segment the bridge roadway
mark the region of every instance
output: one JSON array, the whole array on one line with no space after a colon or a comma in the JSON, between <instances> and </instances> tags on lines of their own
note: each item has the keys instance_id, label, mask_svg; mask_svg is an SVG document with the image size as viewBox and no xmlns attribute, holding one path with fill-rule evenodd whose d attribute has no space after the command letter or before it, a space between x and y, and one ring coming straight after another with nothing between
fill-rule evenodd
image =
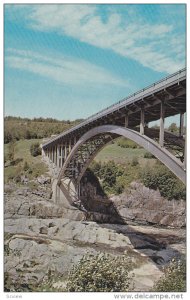
<instances>
[{"instance_id":1,"label":"bridge roadway","mask_svg":"<svg viewBox=\"0 0 190 300\"><path fill-rule=\"evenodd\" d=\"M77 195L80 196L80 181L86 169L92 160L103 147L119 136L124 136L136 142L153 154L161 161L181 180L185 183L186 179L186 158L184 128L184 114L186 111L186 69L183 69L135 93L113 105L91 116L81 123L49 140L42 145L43 154L57 171L57 186L65 186L64 182L67 182L66 186L68 186L68 182L72 182ZM164 131L164 118L176 115L180 115L180 128L178 136L168 132ZM159 130L148 128L149 122L160 120Z\"/></svg>"}]
</instances>

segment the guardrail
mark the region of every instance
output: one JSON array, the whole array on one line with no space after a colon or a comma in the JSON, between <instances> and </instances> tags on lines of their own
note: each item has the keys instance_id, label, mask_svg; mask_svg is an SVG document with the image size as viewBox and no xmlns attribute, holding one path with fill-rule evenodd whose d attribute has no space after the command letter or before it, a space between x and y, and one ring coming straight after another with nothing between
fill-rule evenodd
<instances>
[{"instance_id":1,"label":"guardrail","mask_svg":"<svg viewBox=\"0 0 190 300\"><path fill-rule=\"evenodd\" d=\"M144 88L132 94L110 106L89 117L84 121L77 125L62 133L58 135L54 138L49 140L50 141L44 144L43 143L43 147L64 136L67 135L73 131L78 129L88 124L93 121L98 119L115 111L138 100L147 96L154 91L155 92L161 88L165 86L186 78L186 68L184 68L180 70Z\"/></svg>"}]
</instances>

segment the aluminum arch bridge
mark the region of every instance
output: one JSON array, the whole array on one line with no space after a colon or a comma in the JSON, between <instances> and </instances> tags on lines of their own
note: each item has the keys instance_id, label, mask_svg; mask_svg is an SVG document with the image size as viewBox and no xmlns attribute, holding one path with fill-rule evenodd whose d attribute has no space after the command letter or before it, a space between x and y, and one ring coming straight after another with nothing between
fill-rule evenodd
<instances>
[{"instance_id":1,"label":"aluminum arch bridge","mask_svg":"<svg viewBox=\"0 0 190 300\"><path fill-rule=\"evenodd\" d=\"M167 166L179 179L185 183L186 177L186 159L184 125L184 115L186 111L186 70L183 69L126 98L94 115L78 125L49 140L42 145L43 154L51 164L57 178L57 187L61 189L63 193L72 198L76 199L80 197L80 181L90 163L101 149L106 145L119 136L123 136L134 141L151 153ZM168 132L164 130L164 118L175 115L179 115L180 121L180 127L178 135ZM158 129L148 128L148 122L160 120L160 125ZM71 190L71 182L73 187Z\"/></svg>"}]
</instances>

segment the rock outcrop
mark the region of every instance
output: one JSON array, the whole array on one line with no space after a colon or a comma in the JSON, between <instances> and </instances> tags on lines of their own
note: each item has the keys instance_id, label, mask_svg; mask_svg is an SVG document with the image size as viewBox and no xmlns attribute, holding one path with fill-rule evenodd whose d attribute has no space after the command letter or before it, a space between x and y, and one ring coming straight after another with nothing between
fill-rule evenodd
<instances>
[{"instance_id":1,"label":"rock outcrop","mask_svg":"<svg viewBox=\"0 0 190 300\"><path fill-rule=\"evenodd\" d=\"M147 224L177 228L185 227L186 223L186 204L184 200L173 200L169 201L161 196L159 191L152 190L142 185L143 184L132 182L131 187L127 193L126 192L118 196L112 196L111 199L115 205L120 215L128 222L130 221L143 224Z\"/></svg>"},{"instance_id":2,"label":"rock outcrop","mask_svg":"<svg viewBox=\"0 0 190 300\"><path fill-rule=\"evenodd\" d=\"M15 286L21 285L28 290L30 285L39 287L44 280L52 273L61 274L62 278L67 278L68 271L79 261L82 256L88 252L94 254L101 252L108 252L114 255L120 255L127 251L135 265L134 272L135 276L134 279L135 291L148 291L163 273L159 267L166 264L175 256L179 256L185 253L185 229L181 228L175 229L161 228L139 225L132 225L110 224L114 220L109 218L110 216L105 214L81 211L75 207L66 208L55 203L49 197L51 186L45 183L40 183L32 189L27 184L19 187L14 184L5 186L5 220L4 224L5 238L5 257L4 261L5 265L6 283L10 282L15 283ZM160 220L176 211L168 208L168 211L164 212L164 198L162 206L158 204L157 200L152 195L153 192L138 186L133 188L130 195L127 199L125 194L112 198L119 213L130 221L136 219L142 221L145 216L146 223L160 224ZM157 209L158 214L162 211L162 218L152 221ZM183 217L185 208L181 207L181 211L177 208ZM144 193L144 198L139 196L140 191ZM145 197L149 197L147 203Z\"/></svg>"}]
</instances>

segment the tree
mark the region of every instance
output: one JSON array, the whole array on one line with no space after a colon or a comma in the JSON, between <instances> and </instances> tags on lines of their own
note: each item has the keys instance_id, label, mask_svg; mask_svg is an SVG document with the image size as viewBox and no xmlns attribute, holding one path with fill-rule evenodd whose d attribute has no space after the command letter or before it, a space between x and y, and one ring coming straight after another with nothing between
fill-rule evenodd
<instances>
[{"instance_id":1,"label":"tree","mask_svg":"<svg viewBox=\"0 0 190 300\"><path fill-rule=\"evenodd\" d=\"M173 133L175 133L179 132L179 128L177 127L176 123L172 123L168 128L168 132L169 131Z\"/></svg>"},{"instance_id":2,"label":"tree","mask_svg":"<svg viewBox=\"0 0 190 300\"><path fill-rule=\"evenodd\" d=\"M33 143L30 147L30 152L32 156L37 157L35 156L41 155L41 149L39 143Z\"/></svg>"}]
</instances>

